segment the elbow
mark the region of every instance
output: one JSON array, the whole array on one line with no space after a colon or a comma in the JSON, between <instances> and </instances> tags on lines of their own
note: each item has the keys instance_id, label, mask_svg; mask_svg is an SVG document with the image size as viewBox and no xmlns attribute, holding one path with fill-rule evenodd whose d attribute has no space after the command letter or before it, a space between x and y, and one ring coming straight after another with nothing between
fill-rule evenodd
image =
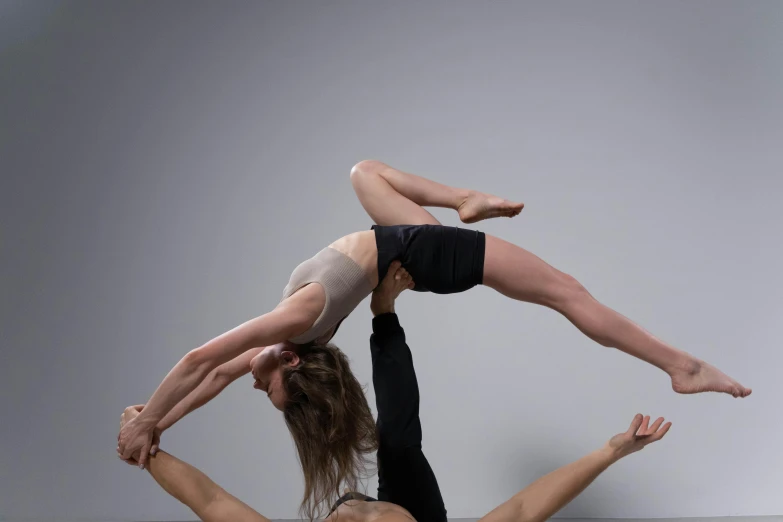
<instances>
[{"instance_id":1,"label":"elbow","mask_svg":"<svg viewBox=\"0 0 783 522\"><path fill-rule=\"evenodd\" d=\"M215 388L218 392L224 389L240 376L238 375L234 375L222 366L218 366L217 368L211 371L207 378L210 380L211 386Z\"/></svg>"},{"instance_id":2,"label":"elbow","mask_svg":"<svg viewBox=\"0 0 783 522\"><path fill-rule=\"evenodd\" d=\"M180 364L186 369L187 373L196 374L202 379L218 366L218 361L216 361L211 357L209 357L207 352L201 348L197 348L187 353L182 359Z\"/></svg>"}]
</instances>

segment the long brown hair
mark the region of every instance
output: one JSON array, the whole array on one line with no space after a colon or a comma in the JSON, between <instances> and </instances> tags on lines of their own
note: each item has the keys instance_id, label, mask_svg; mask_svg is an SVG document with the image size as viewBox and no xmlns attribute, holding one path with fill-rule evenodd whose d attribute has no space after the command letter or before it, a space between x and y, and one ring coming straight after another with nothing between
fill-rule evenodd
<instances>
[{"instance_id":1,"label":"long brown hair","mask_svg":"<svg viewBox=\"0 0 783 522\"><path fill-rule=\"evenodd\" d=\"M363 389L351 371L348 359L335 345L305 346L299 350L300 364L284 369L283 380L288 399L284 407L284 418L294 440L305 478L305 490L299 513L311 521L322 515L323 508L339 497L341 484L356 491L360 480L366 477L372 462L369 455L377 450L378 443L375 423Z\"/></svg>"}]
</instances>

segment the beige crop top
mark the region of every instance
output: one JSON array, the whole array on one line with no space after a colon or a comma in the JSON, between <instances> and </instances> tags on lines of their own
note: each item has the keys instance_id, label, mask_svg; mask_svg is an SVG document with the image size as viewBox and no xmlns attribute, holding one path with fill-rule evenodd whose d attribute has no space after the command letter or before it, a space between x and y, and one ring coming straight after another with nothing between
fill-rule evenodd
<instances>
[{"instance_id":1,"label":"beige crop top","mask_svg":"<svg viewBox=\"0 0 783 522\"><path fill-rule=\"evenodd\" d=\"M289 341L298 344L303 344L316 340L350 314L363 299L372 292L373 286L362 267L346 255L332 248L327 247L299 265L293 272L283 294L284 300L306 285L312 283L318 283L324 288L326 300L324 309L309 330Z\"/></svg>"}]
</instances>

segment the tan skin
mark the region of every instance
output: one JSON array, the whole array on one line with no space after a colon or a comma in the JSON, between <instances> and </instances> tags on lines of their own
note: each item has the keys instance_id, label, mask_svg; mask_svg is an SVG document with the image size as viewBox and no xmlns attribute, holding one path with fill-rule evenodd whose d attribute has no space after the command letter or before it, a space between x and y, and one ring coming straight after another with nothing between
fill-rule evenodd
<instances>
[{"instance_id":1,"label":"tan skin","mask_svg":"<svg viewBox=\"0 0 783 522\"><path fill-rule=\"evenodd\" d=\"M650 426L650 418L637 415L626 432L615 435L600 449L539 479L482 518L482 522L540 522L548 519L572 500L613 463L624 457L641 450L647 445L663 438L672 425L659 418ZM268 519L225 491L197 469L164 452L158 452L151 458L147 468L152 476L166 491L192 509L197 516L206 522L267 522ZM341 505L324 520L328 522L417 522L407 510L393 503L378 501L349 500ZM374 316L395 312L394 304L401 292L414 287L414 282L405 270L395 262L387 275L372 295L370 307ZM121 428L136 417L144 407L128 407L121 416ZM127 463L136 465L132 459Z\"/></svg>"},{"instance_id":2,"label":"tan skin","mask_svg":"<svg viewBox=\"0 0 783 522\"><path fill-rule=\"evenodd\" d=\"M620 459L639 451L646 446L663 438L672 425L659 418L651 426L649 416L636 415L628 430L613 437L601 448L570 464L560 468L537 480L483 517L480 522L543 522L558 512L585 489L604 471ZM186 505L204 522L270 522L267 518L224 490L196 468L163 451L150 458L147 468L152 477L170 494ZM351 500L343 503L324 522L416 522L409 512L396 504L378 501ZM120 430L140 414L136 408L128 407L121 416ZM131 459L125 462L134 465L138 464Z\"/></svg>"},{"instance_id":3,"label":"tan skin","mask_svg":"<svg viewBox=\"0 0 783 522\"><path fill-rule=\"evenodd\" d=\"M679 393L721 392L737 397L747 397L751 391L713 366L658 339L625 317L599 302L574 278L554 268L530 252L493 236L487 235L483 284L512 299L546 306L560 313L581 331L601 345L615 348L658 367L670 376L673 389ZM308 331L325 307L325 292L319 284L309 284L283 301L272 311L242 324L186 354L166 377L147 403L143 413L123 427L118 436L118 445L124 458L137 457L142 468L152 447L156 428L166 424L181 401L200 402L186 398L223 365L235 360L236 373L243 364L253 362L254 376L278 409L285 401L279 373L286 364L297 364L296 347L286 341ZM464 223L473 223L489 218L518 216L525 205L480 192L449 187L415 175L403 172L377 161L366 160L353 167L350 180L364 208L378 225L440 224L424 207L429 206L455 209ZM348 235L329 245L352 259L361 266L374 286L378 282L376 238L371 230ZM318 341L325 342L333 334L333 330Z\"/></svg>"}]
</instances>

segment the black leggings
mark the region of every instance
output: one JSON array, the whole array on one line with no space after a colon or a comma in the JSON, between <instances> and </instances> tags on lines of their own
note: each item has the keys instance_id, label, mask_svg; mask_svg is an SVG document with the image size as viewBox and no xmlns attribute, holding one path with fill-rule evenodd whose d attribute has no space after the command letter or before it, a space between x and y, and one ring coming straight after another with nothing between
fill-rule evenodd
<instances>
[{"instance_id":1,"label":"black leggings","mask_svg":"<svg viewBox=\"0 0 783 522\"><path fill-rule=\"evenodd\" d=\"M373 383L376 397L377 423L379 438L378 462L379 468L378 500L395 503L407 509L418 522L447 522L446 510L435 475L422 451L422 433L419 415L419 392L411 352L405 341L405 334L395 314L384 314L374 318L371 350L373 369Z\"/></svg>"},{"instance_id":2,"label":"black leggings","mask_svg":"<svg viewBox=\"0 0 783 522\"><path fill-rule=\"evenodd\" d=\"M399 260L412 277L415 284L414 290L442 294L463 292L483 282L486 239L485 234L478 231L438 225L409 225L381 226L373 225L378 253L378 281L381 282L386 274L392 261Z\"/></svg>"},{"instance_id":3,"label":"black leggings","mask_svg":"<svg viewBox=\"0 0 783 522\"><path fill-rule=\"evenodd\" d=\"M422 451L422 433L419 415L419 391L410 350L406 343L404 331L401 327L396 314L388 313L373 318L373 334L370 340L373 371L373 383L376 395L377 423L379 442L378 456L379 475L378 500L394 503L408 510L418 522L447 522L446 510L435 475ZM376 499L352 492L340 498L332 508L332 512L341 504L348 500L376 501Z\"/></svg>"}]
</instances>

